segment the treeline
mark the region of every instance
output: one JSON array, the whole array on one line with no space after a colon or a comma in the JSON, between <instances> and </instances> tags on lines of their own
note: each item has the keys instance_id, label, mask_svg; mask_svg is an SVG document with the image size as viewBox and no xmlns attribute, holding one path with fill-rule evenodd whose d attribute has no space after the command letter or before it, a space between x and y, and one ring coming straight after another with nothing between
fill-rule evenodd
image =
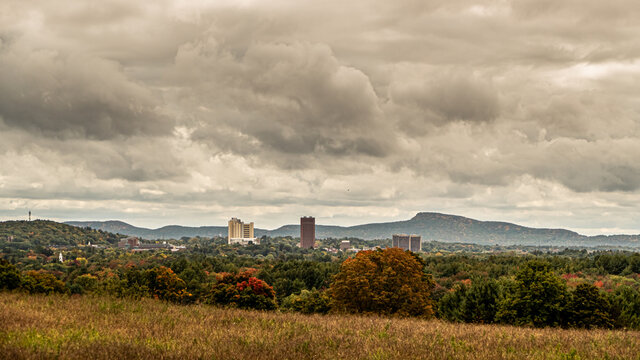
<instances>
[{"instance_id":1,"label":"treeline","mask_svg":"<svg viewBox=\"0 0 640 360\"><path fill-rule=\"evenodd\" d=\"M438 278L459 277L467 277L475 275L483 275L493 278L515 274L518 267L534 258L543 258L554 272L561 273L584 273L594 275L627 275L640 273L640 253L609 251L601 251L589 253L585 250L566 250L559 253L542 253L525 256L521 256L506 254L494 254L481 256L465 254L459 254L447 256L441 256L425 255L428 271Z\"/></svg>"},{"instance_id":2,"label":"treeline","mask_svg":"<svg viewBox=\"0 0 640 360\"><path fill-rule=\"evenodd\" d=\"M67 261L63 264L20 271L15 265L0 258L0 289L25 291L31 293L64 293L72 295L95 294L134 299L150 297L182 304L197 303L265 310L285 309L289 308L305 312L320 312L325 313L329 310L327 297L322 296L322 304L309 307L330 284L333 276L339 269L339 262L322 262L297 258L278 261L271 265L263 264L259 270L248 266L257 264L246 258L236 257L230 259L196 256L192 259L182 256L172 258L160 253L146 257L142 254L113 258L99 266L89 265L90 261L82 257ZM265 279L279 288L278 294ZM297 298L309 300L307 304L302 304Z\"/></svg>"},{"instance_id":3,"label":"treeline","mask_svg":"<svg viewBox=\"0 0 640 360\"><path fill-rule=\"evenodd\" d=\"M452 289L444 293L439 300L437 309L439 317L451 321L474 323L498 323L541 327L548 326L591 328L627 328L640 329L640 294L637 287L622 284L611 291L603 291L591 282L580 281L571 289L560 276L555 275L549 262L538 260L531 260L521 266L514 277L486 278L476 278L456 283Z\"/></svg>"},{"instance_id":4,"label":"treeline","mask_svg":"<svg viewBox=\"0 0 640 360\"><path fill-rule=\"evenodd\" d=\"M443 257L426 256L428 272L434 274L437 284L432 296L437 303L437 316L450 321L477 323L500 323L539 326L640 328L640 254L612 251L589 253L577 250L567 250L557 255L521 256L489 255L483 256L458 255Z\"/></svg>"},{"instance_id":5,"label":"treeline","mask_svg":"<svg viewBox=\"0 0 640 360\"><path fill-rule=\"evenodd\" d=\"M290 239L266 242L260 246L234 247L223 244L212 244L206 253L197 251L207 239L193 239L190 248L196 250L185 254L173 254L168 252L132 253L109 249L76 249L65 253L65 263L15 258L15 254L0 263L0 288L33 293L103 294L134 299L142 297L151 297L180 304L197 303L267 310L299 311L305 313L326 313L330 311L360 312L407 316L434 316L454 322L495 323L535 326L626 328L640 329L640 254L620 252L601 252L591 253L570 250L554 255L523 256L514 254L441 256L409 253L386 255L390 250L361 252L355 257L301 249L288 253ZM423 304L409 312L408 307L416 303ZM424 284L411 290L415 284Z\"/></svg>"}]
</instances>

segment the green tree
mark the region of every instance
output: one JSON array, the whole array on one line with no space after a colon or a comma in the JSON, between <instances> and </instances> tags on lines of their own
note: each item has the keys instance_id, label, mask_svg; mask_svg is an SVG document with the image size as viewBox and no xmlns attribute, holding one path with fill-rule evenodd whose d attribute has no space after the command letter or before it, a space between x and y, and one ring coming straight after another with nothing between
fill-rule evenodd
<instances>
[{"instance_id":1,"label":"green tree","mask_svg":"<svg viewBox=\"0 0 640 360\"><path fill-rule=\"evenodd\" d=\"M635 288L624 285L619 287L613 292L609 294L609 302L611 306L611 313L614 320L614 326L618 328L623 328L640 329L640 294Z\"/></svg>"},{"instance_id":2,"label":"green tree","mask_svg":"<svg viewBox=\"0 0 640 360\"><path fill-rule=\"evenodd\" d=\"M96 290L98 285L98 281L97 277L90 274L84 274L75 278L74 283L74 284L80 286L78 287L82 288L83 292L91 292Z\"/></svg>"},{"instance_id":3,"label":"green tree","mask_svg":"<svg viewBox=\"0 0 640 360\"><path fill-rule=\"evenodd\" d=\"M634 254L629 260L629 271L633 273L640 273L640 254Z\"/></svg>"},{"instance_id":4,"label":"green tree","mask_svg":"<svg viewBox=\"0 0 640 360\"><path fill-rule=\"evenodd\" d=\"M628 261L626 256L620 253L605 253L597 256L595 261L596 265L602 268L605 273L617 275L621 273L628 265Z\"/></svg>"},{"instance_id":5,"label":"green tree","mask_svg":"<svg viewBox=\"0 0 640 360\"><path fill-rule=\"evenodd\" d=\"M501 288L495 280L479 279L473 282L471 286L465 294L464 301L462 305L463 309L464 319L466 322L477 323L494 323L499 308L499 304L501 295Z\"/></svg>"},{"instance_id":6,"label":"green tree","mask_svg":"<svg viewBox=\"0 0 640 360\"><path fill-rule=\"evenodd\" d=\"M372 251L361 251L354 257L344 261L329 290L332 301L332 307L335 311L357 313L374 313L391 315L431 317L433 313L433 303L430 296L434 283L430 275L424 272L425 262L418 256L408 251L404 251L398 248L389 248Z\"/></svg>"},{"instance_id":7,"label":"green tree","mask_svg":"<svg viewBox=\"0 0 640 360\"><path fill-rule=\"evenodd\" d=\"M276 291L277 297L281 299L292 294L298 294L302 289L310 290L314 288L319 289L326 288L330 285L332 276L336 274L339 267L334 263L330 263L313 261L291 260L286 261L280 261L271 267L264 267L257 276L272 285Z\"/></svg>"},{"instance_id":8,"label":"green tree","mask_svg":"<svg viewBox=\"0 0 640 360\"><path fill-rule=\"evenodd\" d=\"M132 265L127 265L125 269L119 273L118 278L110 278L108 283L109 287L109 292L117 296L122 297L133 298L150 297L155 296L149 286L155 275L149 271L144 270Z\"/></svg>"},{"instance_id":9,"label":"green tree","mask_svg":"<svg viewBox=\"0 0 640 360\"><path fill-rule=\"evenodd\" d=\"M20 274L14 265L3 259L0 259L0 289L15 289L19 287L21 283L21 279Z\"/></svg>"},{"instance_id":10,"label":"green tree","mask_svg":"<svg viewBox=\"0 0 640 360\"><path fill-rule=\"evenodd\" d=\"M491 323L495 322L501 299L501 288L497 281L489 279L478 279L469 286L459 283L450 291L445 294L440 300L438 304L438 317L451 321L458 322L483 323Z\"/></svg>"},{"instance_id":11,"label":"green tree","mask_svg":"<svg viewBox=\"0 0 640 360\"><path fill-rule=\"evenodd\" d=\"M533 260L525 264L516 275L514 289L505 299L497 316L501 322L519 325L525 325L538 327L563 325L564 321L564 311L567 299L567 293L566 286L559 277L553 274L549 267L549 263L537 260Z\"/></svg>"},{"instance_id":12,"label":"green tree","mask_svg":"<svg viewBox=\"0 0 640 360\"><path fill-rule=\"evenodd\" d=\"M437 308L437 315L439 318L454 322L466 322L466 317L464 311L464 305L467 295L468 289L463 283L458 283L439 300Z\"/></svg>"},{"instance_id":13,"label":"green tree","mask_svg":"<svg viewBox=\"0 0 640 360\"><path fill-rule=\"evenodd\" d=\"M281 308L285 310L289 310L299 312L306 314L318 313L325 314L329 312L330 308L330 299L325 292L314 289L312 290L303 290L298 294L291 294L282 301Z\"/></svg>"},{"instance_id":14,"label":"green tree","mask_svg":"<svg viewBox=\"0 0 640 360\"><path fill-rule=\"evenodd\" d=\"M63 293L67 291L64 283L56 278L53 274L43 270L38 271L32 270L27 272L22 278L22 288L31 293L43 293L47 294L54 293Z\"/></svg>"},{"instance_id":15,"label":"green tree","mask_svg":"<svg viewBox=\"0 0 640 360\"><path fill-rule=\"evenodd\" d=\"M610 306L608 301L600 292L598 288L590 284L583 283L578 285L571 295L567 308L570 326L585 328L592 328L596 327L609 328L613 327L613 321L610 314Z\"/></svg>"}]
</instances>

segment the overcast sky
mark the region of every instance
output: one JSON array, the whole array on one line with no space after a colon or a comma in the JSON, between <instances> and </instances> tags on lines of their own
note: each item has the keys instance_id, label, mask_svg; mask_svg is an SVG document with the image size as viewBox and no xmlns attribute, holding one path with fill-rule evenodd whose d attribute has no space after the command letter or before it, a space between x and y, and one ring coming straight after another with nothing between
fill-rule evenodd
<instances>
[{"instance_id":1,"label":"overcast sky","mask_svg":"<svg viewBox=\"0 0 640 360\"><path fill-rule=\"evenodd\" d=\"M564 227L587 234L640 233L640 5L636 0L366 1L132 1L128 0L62 1L3 0L0 4L0 219L24 219L30 208L36 217L58 220L123 220L139 226L156 227L168 224L223 225L233 215L264 229L297 222L301 215L315 215L318 223L344 225L408 219L420 211L446 212L485 220L504 220L537 227Z\"/></svg>"}]
</instances>

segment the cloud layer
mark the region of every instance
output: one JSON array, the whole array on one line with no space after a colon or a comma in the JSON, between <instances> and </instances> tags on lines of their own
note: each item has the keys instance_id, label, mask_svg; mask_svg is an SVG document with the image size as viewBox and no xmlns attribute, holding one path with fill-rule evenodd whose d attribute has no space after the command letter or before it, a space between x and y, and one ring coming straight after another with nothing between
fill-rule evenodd
<instances>
[{"instance_id":1,"label":"cloud layer","mask_svg":"<svg viewBox=\"0 0 640 360\"><path fill-rule=\"evenodd\" d=\"M640 232L637 201L640 195L640 103L636 92L640 78L639 7L634 1L494 1L322 2L188 2L168 0L143 5L117 0L108 0L95 4L7 0L0 5L0 218L14 218L29 208L43 216L59 219L119 218L148 226L167 224L222 224L231 215L254 219L263 228L296 222L298 215L316 215L320 223L346 224L406 218L418 211L442 211L486 219L510 220L533 226L567 227L587 233Z\"/></svg>"}]
</instances>

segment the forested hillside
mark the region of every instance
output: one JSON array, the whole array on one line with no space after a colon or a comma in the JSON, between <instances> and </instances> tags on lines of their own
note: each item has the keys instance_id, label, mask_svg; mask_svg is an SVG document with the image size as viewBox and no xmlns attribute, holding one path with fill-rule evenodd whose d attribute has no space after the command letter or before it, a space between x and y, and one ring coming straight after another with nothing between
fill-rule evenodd
<instances>
[{"instance_id":1,"label":"forested hillside","mask_svg":"<svg viewBox=\"0 0 640 360\"><path fill-rule=\"evenodd\" d=\"M36 220L34 221L14 221L0 222L0 243L11 243L22 244L26 246L72 245L86 245L89 241L93 244L114 244L119 240L116 235L104 231L77 227L46 220Z\"/></svg>"}]
</instances>

